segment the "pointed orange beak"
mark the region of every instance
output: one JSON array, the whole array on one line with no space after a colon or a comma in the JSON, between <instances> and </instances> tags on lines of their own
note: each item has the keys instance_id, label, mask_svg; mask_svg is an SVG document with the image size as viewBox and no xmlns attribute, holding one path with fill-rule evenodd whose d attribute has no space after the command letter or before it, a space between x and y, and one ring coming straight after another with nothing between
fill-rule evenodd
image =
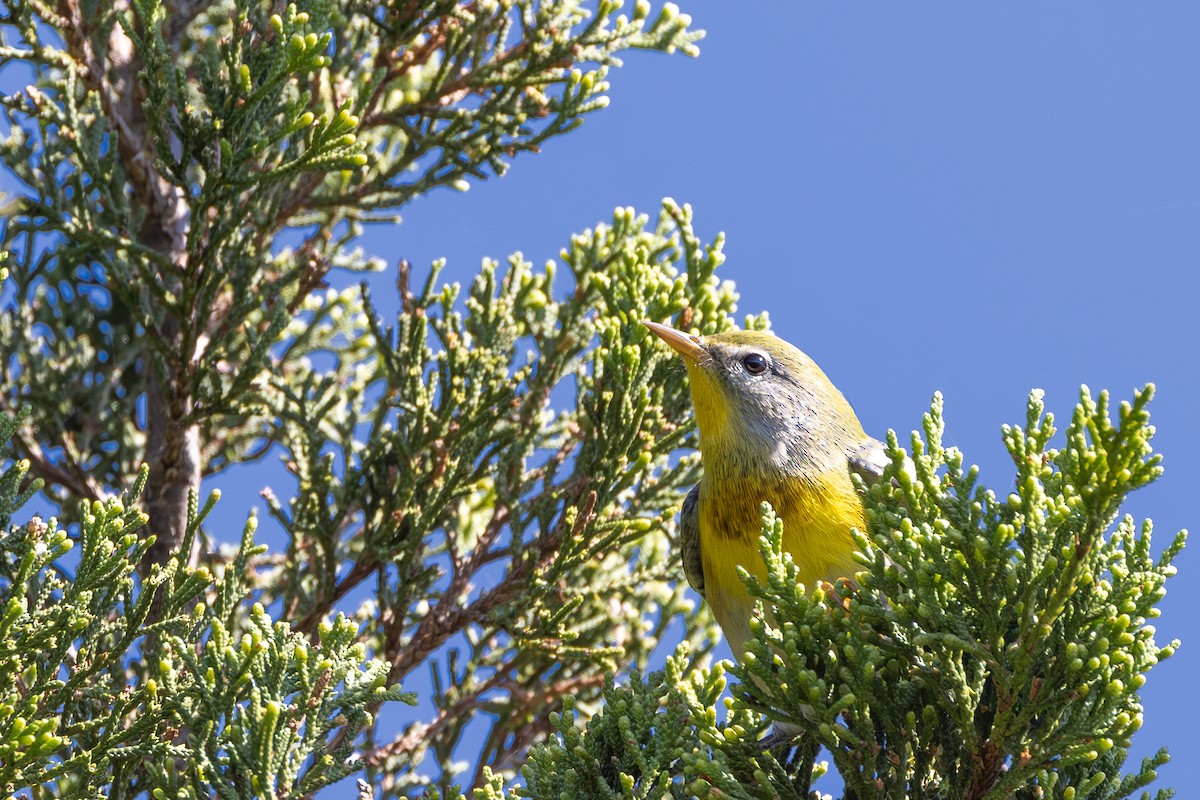
<instances>
[{"instance_id":1,"label":"pointed orange beak","mask_svg":"<svg viewBox=\"0 0 1200 800\"><path fill-rule=\"evenodd\" d=\"M687 360L692 363L698 364L702 359L707 357L707 352L701 342L700 337L686 333L670 326L657 323L643 319L642 324L648 328L652 333L666 343Z\"/></svg>"}]
</instances>

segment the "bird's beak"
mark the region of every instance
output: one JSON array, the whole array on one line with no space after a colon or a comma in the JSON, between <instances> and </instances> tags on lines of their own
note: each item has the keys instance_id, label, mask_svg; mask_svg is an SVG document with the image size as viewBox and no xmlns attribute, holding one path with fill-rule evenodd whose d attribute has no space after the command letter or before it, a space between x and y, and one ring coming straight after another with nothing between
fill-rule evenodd
<instances>
[{"instance_id":1,"label":"bird's beak","mask_svg":"<svg viewBox=\"0 0 1200 800\"><path fill-rule=\"evenodd\" d=\"M708 355L698 336L689 334L672 327L643 319L642 324L648 328L652 333L666 343L691 363L697 364Z\"/></svg>"}]
</instances>

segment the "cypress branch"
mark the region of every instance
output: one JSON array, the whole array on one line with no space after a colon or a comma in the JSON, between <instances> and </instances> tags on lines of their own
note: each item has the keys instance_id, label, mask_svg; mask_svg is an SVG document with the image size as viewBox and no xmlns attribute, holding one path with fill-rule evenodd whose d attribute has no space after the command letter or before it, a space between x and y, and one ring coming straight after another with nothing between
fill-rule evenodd
<instances>
[{"instance_id":1,"label":"cypress branch","mask_svg":"<svg viewBox=\"0 0 1200 800\"><path fill-rule=\"evenodd\" d=\"M1142 723L1138 692L1149 669L1176 648L1157 644L1152 624L1183 535L1153 559L1150 524L1119 516L1126 495L1159 476L1144 390L1120 407L1084 391L1059 450L1040 395L1031 396L1024 425L1003 430L1017 473L1011 495L989 493L958 450L944 447L940 396L906 454L892 435L890 478L868 492L860 587L796 587L777 520L765 514L762 550L769 567L753 647L742 667L709 664L716 626L680 585L674 512L700 472L680 367L636 323L647 316L710 334L735 326L736 291L717 277L724 240L696 232L690 207L667 199L653 216L618 208L611 219L565 239L558 258L538 267L519 253L485 262L466 285L441 281L441 266L396 265L396 298L377 298L344 278L386 268L354 245L366 222L396 221L403 205L437 188L464 190L538 151L606 106L608 85L629 49L695 54L700 34L674 5L488 0L390 3L136 0L123 4L15 0L0 11L0 65L21 65L34 83L0 99L7 129L0 158L24 188L0 214L1 351L0 459L0 788L43 797L305 797L357 772L360 797L807 797L831 765L847 783L846 797L1125 798L1153 781L1165 751L1122 776L1129 741ZM281 457L293 483L264 493L266 516L285 542L277 553L255 544L256 516L233 536L210 521L217 494L199 502L200 480L268 455ZM804 730L790 751L765 751L757 740L777 720ZM399 686L428 673L427 707ZM17 516L32 497L54 514ZM765 315L738 320L744 327L767 328Z\"/></svg>"}]
</instances>

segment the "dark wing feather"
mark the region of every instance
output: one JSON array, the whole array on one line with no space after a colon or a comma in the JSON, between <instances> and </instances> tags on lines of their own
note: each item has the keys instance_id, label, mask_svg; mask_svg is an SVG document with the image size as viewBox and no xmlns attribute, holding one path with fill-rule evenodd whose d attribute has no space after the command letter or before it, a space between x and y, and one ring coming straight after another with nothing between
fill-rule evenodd
<instances>
[{"instance_id":1,"label":"dark wing feather","mask_svg":"<svg viewBox=\"0 0 1200 800\"><path fill-rule=\"evenodd\" d=\"M700 484L697 484L684 499L680 515L679 538L683 571L689 583L701 597L705 598L703 568L699 524L699 504Z\"/></svg>"}]
</instances>

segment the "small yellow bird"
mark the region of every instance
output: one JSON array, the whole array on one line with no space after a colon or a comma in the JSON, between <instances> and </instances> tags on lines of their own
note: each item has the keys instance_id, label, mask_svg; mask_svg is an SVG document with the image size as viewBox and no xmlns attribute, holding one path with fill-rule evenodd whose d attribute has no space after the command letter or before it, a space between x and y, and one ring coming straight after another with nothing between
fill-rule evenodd
<instances>
[{"instance_id":1,"label":"small yellow bird","mask_svg":"<svg viewBox=\"0 0 1200 800\"><path fill-rule=\"evenodd\" d=\"M749 637L753 602L736 572L738 566L765 580L765 566L759 548L762 501L769 501L784 524L784 545L799 569L799 579L808 589L854 575L859 569L851 528L866 529L862 500L853 487L851 472L859 473L868 483L877 481L888 461L882 442L867 436L850 405L809 356L771 333L755 331L734 331L702 338L664 325L647 321L642 323L686 360L705 477L686 497L681 512L680 539L684 572L689 582L711 608L736 656L740 657Z\"/></svg>"}]
</instances>

